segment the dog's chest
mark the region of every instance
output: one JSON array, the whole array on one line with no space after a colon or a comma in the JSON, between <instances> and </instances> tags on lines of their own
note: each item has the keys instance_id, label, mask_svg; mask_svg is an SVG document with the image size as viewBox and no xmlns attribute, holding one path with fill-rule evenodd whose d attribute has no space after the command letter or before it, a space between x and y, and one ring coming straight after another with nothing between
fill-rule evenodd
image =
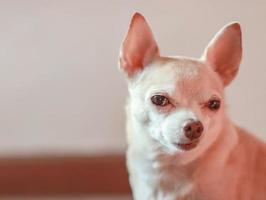
<instances>
[{"instance_id":1,"label":"dog's chest","mask_svg":"<svg viewBox=\"0 0 266 200\"><path fill-rule=\"evenodd\" d=\"M139 199L146 200L144 199L164 200L178 200L185 199L189 196L193 196L193 185L188 176L183 170L174 165L161 163L155 160L152 161L143 159L135 159L128 156L128 165L130 176L130 182L134 193L135 199ZM188 199L193 199L192 197Z\"/></svg>"}]
</instances>

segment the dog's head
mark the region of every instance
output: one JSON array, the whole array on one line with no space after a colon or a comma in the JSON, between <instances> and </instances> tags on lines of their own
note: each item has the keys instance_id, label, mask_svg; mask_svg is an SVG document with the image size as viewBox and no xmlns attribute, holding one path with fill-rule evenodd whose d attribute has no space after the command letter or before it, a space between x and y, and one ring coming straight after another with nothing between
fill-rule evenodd
<instances>
[{"instance_id":1,"label":"dog's head","mask_svg":"<svg viewBox=\"0 0 266 200\"><path fill-rule=\"evenodd\" d=\"M161 146L170 151L187 151L201 145L207 145L214 141L222 127L223 121L225 117L225 104L223 95L224 87L230 83L237 73L241 58L242 53L240 24L236 23L232 23L221 29L207 47L200 59L195 59L180 57L166 57L160 56L158 47L151 31L143 16L137 12L133 17L126 37L122 45L119 59L120 67L125 73L127 77L129 87L131 112L135 125L142 129L142 134L146 134Z\"/></svg>"}]
</instances>

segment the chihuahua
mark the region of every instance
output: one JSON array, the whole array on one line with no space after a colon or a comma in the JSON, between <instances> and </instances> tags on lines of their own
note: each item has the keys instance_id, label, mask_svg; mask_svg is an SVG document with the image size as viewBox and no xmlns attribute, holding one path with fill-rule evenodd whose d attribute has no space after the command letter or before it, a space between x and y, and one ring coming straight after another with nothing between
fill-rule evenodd
<instances>
[{"instance_id":1,"label":"chihuahua","mask_svg":"<svg viewBox=\"0 0 266 200\"><path fill-rule=\"evenodd\" d=\"M135 200L266 200L266 145L250 134L233 123L227 115L224 97L224 89L234 78L238 71L242 53L241 29L239 24L234 22L229 24L220 30L206 48L201 58L197 59L179 56L175 57L161 56L152 32L144 17L140 13L135 13L132 18L127 35L121 47L119 58L120 69L125 73L128 84L129 96L127 107L127 135L128 140L127 161L130 183Z\"/></svg>"}]
</instances>

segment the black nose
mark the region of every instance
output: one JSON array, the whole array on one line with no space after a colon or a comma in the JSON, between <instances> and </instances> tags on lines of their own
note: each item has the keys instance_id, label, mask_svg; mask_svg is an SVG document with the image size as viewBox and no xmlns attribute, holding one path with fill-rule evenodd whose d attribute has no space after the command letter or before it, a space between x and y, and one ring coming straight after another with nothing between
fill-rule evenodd
<instances>
[{"instance_id":1,"label":"black nose","mask_svg":"<svg viewBox=\"0 0 266 200\"><path fill-rule=\"evenodd\" d=\"M185 128L183 128L185 136L191 140L192 140L196 139L200 137L204 129L202 123L199 121L192 121L188 123L183 127Z\"/></svg>"}]
</instances>

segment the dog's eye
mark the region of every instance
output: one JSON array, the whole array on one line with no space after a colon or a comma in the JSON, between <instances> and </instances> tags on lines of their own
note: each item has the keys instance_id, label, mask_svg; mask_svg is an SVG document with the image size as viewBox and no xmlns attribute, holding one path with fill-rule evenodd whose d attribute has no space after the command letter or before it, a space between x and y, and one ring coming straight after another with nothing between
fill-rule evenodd
<instances>
[{"instance_id":1,"label":"dog's eye","mask_svg":"<svg viewBox=\"0 0 266 200\"><path fill-rule=\"evenodd\" d=\"M165 106L169 104L169 99L167 97L160 95L155 95L151 97L151 99L152 103L158 106Z\"/></svg>"},{"instance_id":2,"label":"dog's eye","mask_svg":"<svg viewBox=\"0 0 266 200\"><path fill-rule=\"evenodd\" d=\"M220 104L221 104L220 100L214 99L212 101L211 99L208 103L208 105L207 105L210 110L218 110L220 108Z\"/></svg>"}]
</instances>

